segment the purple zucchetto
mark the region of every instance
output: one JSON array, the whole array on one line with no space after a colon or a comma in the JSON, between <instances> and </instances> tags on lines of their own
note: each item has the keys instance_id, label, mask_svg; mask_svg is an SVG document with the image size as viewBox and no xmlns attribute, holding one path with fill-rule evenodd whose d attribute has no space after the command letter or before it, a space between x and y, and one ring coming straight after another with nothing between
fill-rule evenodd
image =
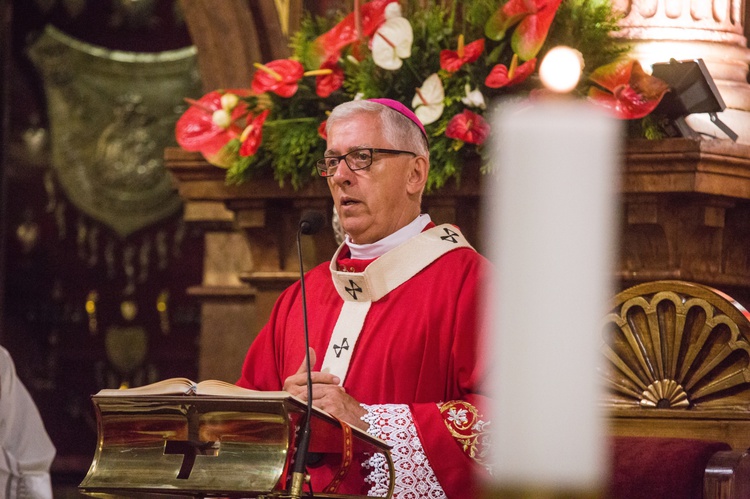
<instances>
[{"instance_id":1,"label":"purple zucchetto","mask_svg":"<svg viewBox=\"0 0 750 499\"><path fill-rule=\"evenodd\" d=\"M400 102L392 99L384 98L372 98L366 100L378 103L393 109L409 119L419 127L426 140L427 140L427 134L423 125L414 112Z\"/></svg>"}]
</instances>

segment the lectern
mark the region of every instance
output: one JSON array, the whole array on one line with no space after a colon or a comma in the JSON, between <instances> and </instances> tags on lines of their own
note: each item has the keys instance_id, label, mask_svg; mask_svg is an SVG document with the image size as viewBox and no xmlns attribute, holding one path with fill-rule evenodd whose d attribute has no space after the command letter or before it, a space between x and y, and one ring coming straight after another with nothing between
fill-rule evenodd
<instances>
[{"instance_id":1,"label":"lectern","mask_svg":"<svg viewBox=\"0 0 750 499\"><path fill-rule=\"evenodd\" d=\"M98 444L90 469L78 489L93 497L135 497L161 499L165 497L214 497L289 498L288 482L299 427L306 413L306 403L284 392L249 392L243 397L188 394L178 395L125 395L113 390L105 390L92 397L98 423ZM355 428L350 428L323 411L314 410L311 426L310 454L317 460L340 463L328 486L321 490L314 490L314 497L327 498L364 497L360 491L365 490L361 463L377 454L384 455L390 477L390 489L385 497L391 497L393 490L393 465L388 446L383 442ZM357 490L356 495L340 491Z\"/></svg>"}]
</instances>

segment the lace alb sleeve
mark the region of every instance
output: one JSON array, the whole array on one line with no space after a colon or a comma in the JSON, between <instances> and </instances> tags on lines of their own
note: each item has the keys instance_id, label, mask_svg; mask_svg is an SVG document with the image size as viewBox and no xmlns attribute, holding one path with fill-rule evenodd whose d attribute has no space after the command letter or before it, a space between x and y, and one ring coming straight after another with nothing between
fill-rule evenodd
<instances>
[{"instance_id":1,"label":"lace alb sleeve","mask_svg":"<svg viewBox=\"0 0 750 499\"><path fill-rule=\"evenodd\" d=\"M425 454L408 406L404 404L388 404L366 405L362 405L368 412L361 419L370 425L368 433L383 440L392 447L391 453L395 470L395 484L393 497L397 499L415 499L419 498L444 499L446 496ZM370 470L367 480L371 487L367 495L385 496L388 490L388 473L386 460L382 454L376 454L363 464Z\"/></svg>"}]
</instances>

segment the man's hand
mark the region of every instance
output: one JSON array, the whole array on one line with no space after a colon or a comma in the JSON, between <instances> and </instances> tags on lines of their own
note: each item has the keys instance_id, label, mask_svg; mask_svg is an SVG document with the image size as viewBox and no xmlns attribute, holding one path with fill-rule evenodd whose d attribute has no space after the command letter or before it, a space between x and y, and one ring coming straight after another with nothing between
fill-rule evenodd
<instances>
[{"instance_id":1,"label":"man's hand","mask_svg":"<svg viewBox=\"0 0 750 499\"><path fill-rule=\"evenodd\" d=\"M361 419L366 413L357 400L347 394L345 390L340 384L341 380L335 375L318 371L312 371L311 375L312 381L313 405L327 412L352 426L367 430L368 425ZM296 373L285 380L283 389L293 395L307 402L307 381L306 358L301 365ZM315 364L316 358L315 351L310 347L309 352L311 366Z\"/></svg>"}]
</instances>

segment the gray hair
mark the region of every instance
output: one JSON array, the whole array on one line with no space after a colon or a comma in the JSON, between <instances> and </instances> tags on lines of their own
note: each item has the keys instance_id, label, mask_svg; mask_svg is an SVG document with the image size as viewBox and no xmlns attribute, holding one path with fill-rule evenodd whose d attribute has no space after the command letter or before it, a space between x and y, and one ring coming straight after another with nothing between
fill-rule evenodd
<instances>
[{"instance_id":1,"label":"gray hair","mask_svg":"<svg viewBox=\"0 0 750 499\"><path fill-rule=\"evenodd\" d=\"M417 125L408 118L397 111L382 104L366 100L355 100L340 104L333 109L327 120L326 129L326 134L336 122L350 118L354 115L364 113L377 114L380 118L383 135L393 147L412 151L418 155L429 157L429 150L426 138Z\"/></svg>"}]
</instances>

